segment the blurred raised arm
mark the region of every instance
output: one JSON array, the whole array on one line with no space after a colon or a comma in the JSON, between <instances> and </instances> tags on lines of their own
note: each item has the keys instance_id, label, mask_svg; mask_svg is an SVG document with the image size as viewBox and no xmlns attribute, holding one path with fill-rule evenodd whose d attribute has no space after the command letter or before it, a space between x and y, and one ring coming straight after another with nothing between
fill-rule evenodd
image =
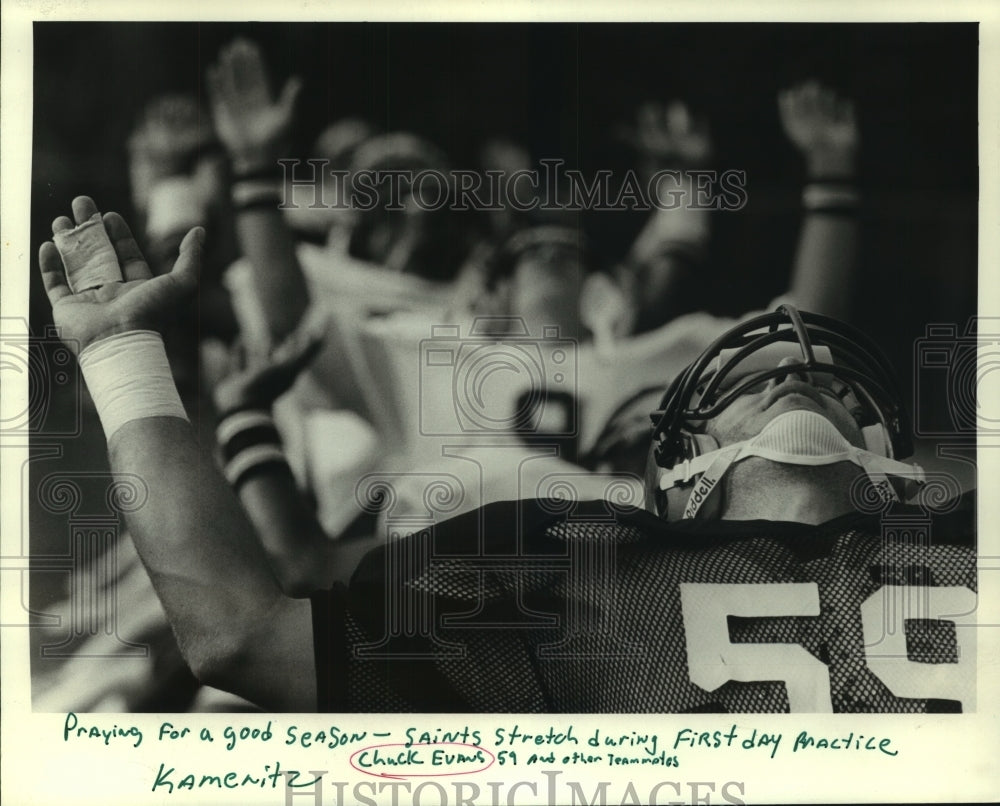
<instances>
[{"instance_id":1,"label":"blurred raised arm","mask_svg":"<svg viewBox=\"0 0 1000 806\"><path fill-rule=\"evenodd\" d=\"M216 63L208 68L207 83L216 131L230 158L233 171L233 199L238 246L250 263L257 293L263 309L273 345L279 343L297 327L309 304L308 287L296 256L294 240L278 206L282 201L283 187L280 159L286 155L287 140L293 121L295 101L301 89L301 82L296 78L290 78L276 98L272 93L264 63L257 45L239 38L221 51Z\"/></svg>"},{"instance_id":2,"label":"blurred raised arm","mask_svg":"<svg viewBox=\"0 0 1000 806\"><path fill-rule=\"evenodd\" d=\"M684 311L688 301L680 297L683 279L704 262L709 235L710 208L694 204L695 190L690 170L704 166L712 156L712 145L706 121L696 115L680 100L666 104L648 103L639 110L635 132L630 138L639 154L645 181L657 171L673 170L678 178L672 183L664 183L673 195L654 211L636 239L618 272L618 279L635 311L635 329L640 332L658 327Z\"/></svg>"},{"instance_id":3,"label":"blurred raised arm","mask_svg":"<svg viewBox=\"0 0 1000 806\"><path fill-rule=\"evenodd\" d=\"M803 309L822 313L839 318L848 318L854 276L856 268L859 235L857 215L860 199L856 181L856 165L860 136L853 103L816 82L809 82L779 94L778 103L784 133L804 158L807 181L803 193L804 219L796 252L789 294L796 305Z\"/></svg>"},{"instance_id":4,"label":"blurred raised arm","mask_svg":"<svg viewBox=\"0 0 1000 806\"><path fill-rule=\"evenodd\" d=\"M333 585L336 545L323 531L310 504L304 499L282 450L280 436L271 415L273 402L290 388L298 374L305 368L321 347L323 333L320 321L309 321L294 332L265 359L254 363L239 347L230 351L227 368L222 369L212 391L216 410L220 413L217 435L227 474L257 532L271 567L283 592L288 596L304 597Z\"/></svg>"}]
</instances>

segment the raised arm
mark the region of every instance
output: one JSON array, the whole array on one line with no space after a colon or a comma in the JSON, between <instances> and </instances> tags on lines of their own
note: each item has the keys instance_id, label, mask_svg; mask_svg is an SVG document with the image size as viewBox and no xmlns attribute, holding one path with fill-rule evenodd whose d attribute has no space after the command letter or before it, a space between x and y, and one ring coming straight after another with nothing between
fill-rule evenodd
<instances>
[{"instance_id":1,"label":"raised arm","mask_svg":"<svg viewBox=\"0 0 1000 806\"><path fill-rule=\"evenodd\" d=\"M217 434L227 479L236 491L260 539L272 570L283 592L288 596L303 597L330 587L334 580L337 544L326 536L316 518L313 509L302 496L281 447L280 436L271 415L273 402L289 389L298 374L318 352L322 338L321 321L306 322L260 363L244 365L244 350L232 349L228 369L213 387L213 397L219 416Z\"/></svg>"},{"instance_id":2,"label":"raised arm","mask_svg":"<svg viewBox=\"0 0 1000 806\"><path fill-rule=\"evenodd\" d=\"M803 309L822 313L839 318L848 318L853 280L856 268L859 233L857 215L860 199L856 184L856 159L860 138L853 103L815 82L810 82L780 94L778 100L780 115L785 134L804 158L806 170L806 184L803 194L804 219L797 248L789 293L795 305Z\"/></svg>"},{"instance_id":3,"label":"raised arm","mask_svg":"<svg viewBox=\"0 0 1000 806\"><path fill-rule=\"evenodd\" d=\"M662 190L680 202L667 204L671 197L660 200L666 209L656 209L640 232L618 272L620 282L636 311L635 329L640 332L660 326L685 310L688 301L681 297L682 280L704 261L709 235L709 206L695 204L694 181L689 171L704 166L711 157L712 146L706 122L693 114L683 102L674 101L667 105L648 103L639 110L634 144L641 156L643 172L647 177L660 170L674 170L678 176L677 183L664 183Z\"/></svg>"},{"instance_id":4,"label":"raised arm","mask_svg":"<svg viewBox=\"0 0 1000 806\"><path fill-rule=\"evenodd\" d=\"M302 83L290 78L277 98L272 95L264 63L255 43L240 38L221 51L217 63L208 69L207 82L216 131L231 160L233 172L233 199L236 233L240 249L251 265L256 290L264 311L273 345L279 343L297 327L309 304L308 288L296 256L294 240L279 208L283 186L279 159L285 156L286 142L293 118L293 108Z\"/></svg>"},{"instance_id":5,"label":"raised arm","mask_svg":"<svg viewBox=\"0 0 1000 806\"><path fill-rule=\"evenodd\" d=\"M122 217L111 212L87 228L99 237L80 246L71 219L62 216L53 223L54 242L42 244L39 257L44 284L62 340L76 353L106 433L112 471L137 475L148 489L148 502L126 516L128 528L176 633L184 657L200 680L276 710L304 710L314 707L316 696L309 602L283 597L251 526L211 457L201 452L176 393L156 325L157 320L195 291L204 231L192 229L181 244L179 257L171 272L154 278ZM77 226L99 214L90 197L77 197L72 206ZM85 282L85 274L96 259L104 276ZM102 243L101 224L111 239ZM109 276L116 270L121 281Z\"/></svg>"}]
</instances>

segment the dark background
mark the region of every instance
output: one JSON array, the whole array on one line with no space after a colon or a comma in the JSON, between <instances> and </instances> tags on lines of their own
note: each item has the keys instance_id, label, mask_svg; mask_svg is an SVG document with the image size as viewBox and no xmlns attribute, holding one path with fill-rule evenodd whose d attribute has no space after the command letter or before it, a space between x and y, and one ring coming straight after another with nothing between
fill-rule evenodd
<instances>
[{"instance_id":1,"label":"dark background","mask_svg":"<svg viewBox=\"0 0 1000 806\"><path fill-rule=\"evenodd\" d=\"M684 98L711 120L717 167L747 171L747 208L715 215L712 267L703 284L707 308L735 314L763 305L786 287L799 222L803 166L780 130L775 93L805 78L819 77L856 100L864 138L861 171L866 201L862 255L855 291L855 321L883 344L910 389L914 344L931 321L963 324L976 310L978 28L973 24L586 24L342 24L36 23L34 47L34 134L31 211L33 244L46 240L53 217L67 213L73 195L94 195L102 209L130 211L124 143L143 105L166 90L196 93L204 103L203 75L221 46L240 33L260 42L277 84L293 73L305 78L295 142L300 156L328 121L357 114L388 130L415 130L448 151L456 168L476 168L478 149L488 137L508 136L530 148L533 158L562 157L569 167L626 169L630 160L611 134L646 99ZM644 218L638 213L601 213L585 220L588 234L607 255L620 250ZM100 469L105 447L95 415L85 412L83 437L63 440L62 468ZM65 518L32 510L33 553L65 552ZM62 593L62 574L35 576L32 603L40 609ZM32 277L31 314L33 331L40 334L51 314L37 277ZM40 461L35 479L54 465ZM52 423L66 416L55 403Z\"/></svg>"},{"instance_id":2,"label":"dark background","mask_svg":"<svg viewBox=\"0 0 1000 806\"><path fill-rule=\"evenodd\" d=\"M977 26L968 24L362 24L36 23L32 231L36 244L48 236L48 224L78 192L93 195L104 209L129 210L124 144L140 110L153 96L170 90L204 95L202 76L221 46L240 33L260 42L276 84L295 72L307 81L298 107L297 156L308 156L308 145L329 121L359 114L387 130L413 130L444 148L457 168L476 168L478 147L489 137L504 135L528 147L533 158L562 157L569 167L627 169L630 158L611 135L617 125L630 121L642 100L684 98L710 119L718 168L746 170L749 202L743 211L715 216L711 289L703 304L720 312L738 313L763 304L785 288L800 215L801 164L779 129L775 93L805 78L819 77L856 100L863 132L862 178L868 203L855 318L906 365L914 342L929 321L962 321L974 311L976 290L977 130ZM588 235L607 255L621 254L643 215L603 212L585 220ZM47 307L33 294L33 313L43 322Z\"/></svg>"}]
</instances>

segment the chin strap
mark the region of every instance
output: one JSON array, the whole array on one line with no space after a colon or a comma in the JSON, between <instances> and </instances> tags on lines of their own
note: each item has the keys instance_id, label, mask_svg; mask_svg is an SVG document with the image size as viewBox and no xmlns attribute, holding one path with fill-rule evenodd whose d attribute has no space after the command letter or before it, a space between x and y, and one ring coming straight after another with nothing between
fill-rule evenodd
<instances>
[{"instance_id":1,"label":"chin strap","mask_svg":"<svg viewBox=\"0 0 1000 806\"><path fill-rule=\"evenodd\" d=\"M883 454L852 445L827 418L816 412L796 409L780 415L773 420L755 437L684 461L670 469L660 470L659 489L666 490L699 476L688 498L682 518L694 518L730 467L743 459L756 456L780 463L807 466L820 466L849 461L863 468L882 500L900 500L889 479L888 474L922 482L925 478L923 470L917 465L898 461ZM866 445L884 448L884 442L879 427L875 426L879 434L864 428Z\"/></svg>"}]
</instances>

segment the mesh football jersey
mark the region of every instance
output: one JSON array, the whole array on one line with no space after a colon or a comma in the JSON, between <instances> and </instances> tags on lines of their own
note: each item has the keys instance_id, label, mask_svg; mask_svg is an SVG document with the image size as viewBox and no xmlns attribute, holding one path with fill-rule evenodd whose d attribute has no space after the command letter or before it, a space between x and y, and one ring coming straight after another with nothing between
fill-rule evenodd
<instances>
[{"instance_id":1,"label":"mesh football jersey","mask_svg":"<svg viewBox=\"0 0 1000 806\"><path fill-rule=\"evenodd\" d=\"M898 507L880 516L849 515L819 526L767 521L666 523L644 511L597 502L576 503L542 500L495 503L369 553L348 585L313 597L313 624L321 711L598 712L917 712L974 710L975 687L974 615L976 584L972 501L967 498L955 510L933 519L917 508Z\"/></svg>"}]
</instances>

